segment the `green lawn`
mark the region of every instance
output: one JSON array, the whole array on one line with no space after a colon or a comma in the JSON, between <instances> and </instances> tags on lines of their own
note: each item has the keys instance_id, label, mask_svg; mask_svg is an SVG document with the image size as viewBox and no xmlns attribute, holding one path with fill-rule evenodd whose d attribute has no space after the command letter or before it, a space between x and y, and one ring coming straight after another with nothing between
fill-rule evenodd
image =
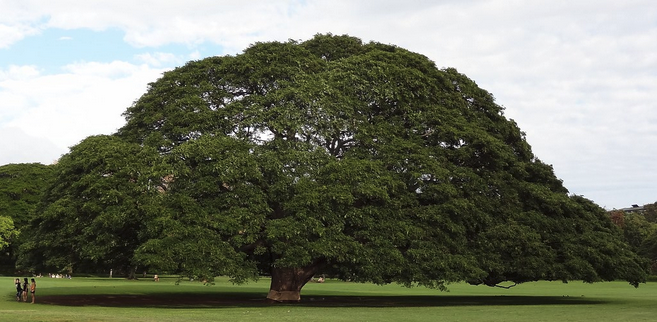
<instances>
[{"instance_id":1,"label":"green lawn","mask_svg":"<svg viewBox=\"0 0 657 322\"><path fill-rule=\"evenodd\" d=\"M450 293L420 288L407 289L396 285L381 286L341 282L330 280L323 284L308 284L302 291L302 303L267 305L264 300L269 284L267 279L236 287L221 277L214 286L205 286L199 283L186 281L176 285L176 278L163 278L158 284L149 280L129 281L118 278L75 278L71 280L43 278L38 279L37 304L17 303L14 298L13 277L0 277L0 285L5 285L6 291L0 293L0 321L158 321L270 321L274 320L297 321L560 321L657 321L657 283L642 284L637 290L624 282L585 284L577 281L566 284L558 282L542 282L522 284L508 290L462 284L450 285Z\"/></svg>"}]
</instances>

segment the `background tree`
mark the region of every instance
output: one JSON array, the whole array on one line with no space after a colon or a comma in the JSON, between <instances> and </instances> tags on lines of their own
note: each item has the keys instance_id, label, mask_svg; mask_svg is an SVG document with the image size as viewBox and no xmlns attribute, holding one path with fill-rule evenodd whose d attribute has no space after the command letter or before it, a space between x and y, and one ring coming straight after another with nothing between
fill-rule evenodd
<instances>
[{"instance_id":1,"label":"background tree","mask_svg":"<svg viewBox=\"0 0 657 322\"><path fill-rule=\"evenodd\" d=\"M147 218L150 212L155 210L153 198L157 198L162 176L157 172L159 157L155 150L124 142L114 136L92 136L73 147L55 166L56 179L45 191L43 200L38 209L39 216L31 223L30 240L23 245L19 266L34 271L46 269L69 273L76 271L92 272L113 269L116 275L123 274L134 277L136 266L134 251L145 239Z\"/></svg>"},{"instance_id":2,"label":"background tree","mask_svg":"<svg viewBox=\"0 0 657 322\"><path fill-rule=\"evenodd\" d=\"M0 216L0 252L11 243L9 242L14 238L20 233L15 229L12 218L4 216ZM9 255L9 253L5 253L5 255Z\"/></svg>"},{"instance_id":3,"label":"background tree","mask_svg":"<svg viewBox=\"0 0 657 322\"><path fill-rule=\"evenodd\" d=\"M642 244L645 240L651 233L657 229L657 226L653 223L649 222L646 218L643 213L627 213L624 217L624 224L622 228L625 239L634 251L638 251Z\"/></svg>"},{"instance_id":4,"label":"background tree","mask_svg":"<svg viewBox=\"0 0 657 322\"><path fill-rule=\"evenodd\" d=\"M657 208L656 204L648 204L643 206L643 211L626 212L622 210L614 210L608 213L613 222L622 230L624 238L633 250L648 260L651 264L653 275L657 270L657 221Z\"/></svg>"},{"instance_id":5,"label":"background tree","mask_svg":"<svg viewBox=\"0 0 657 322\"><path fill-rule=\"evenodd\" d=\"M11 164L0 166L0 216L8 217L12 223L11 225L17 232L26 230L29 222L35 215L35 210L43 192L48 185L52 182L53 174L53 166L47 166L42 164L34 163L32 164ZM11 244L3 249L5 256L0 256L0 271L9 273L13 273L18 249L25 239L27 234L15 235L11 240ZM8 225L9 221L5 220L5 224Z\"/></svg>"},{"instance_id":6,"label":"background tree","mask_svg":"<svg viewBox=\"0 0 657 322\"><path fill-rule=\"evenodd\" d=\"M644 205L644 213L643 213L646 220L652 223L657 223L657 202L653 203Z\"/></svg>"},{"instance_id":7,"label":"background tree","mask_svg":"<svg viewBox=\"0 0 657 322\"><path fill-rule=\"evenodd\" d=\"M550 168L535 157L518 126L503 116L503 108L495 103L493 96L453 69L438 70L428 58L397 47L375 43L363 44L359 39L347 36L319 35L307 42L257 43L236 56L213 57L189 63L162 76L125 114L128 123L116 134L129 141L158 149L173 170L165 201L168 211L154 220L152 238L139 248L137 257L150 265L175 265L180 273L205 278L224 273L240 281L257 275L258 269L272 276L269 300L298 300L301 288L317 273L329 271L342 279L444 288L444 283L465 280L475 284L495 285L502 281L564 280L581 279L589 282L622 278L635 285L645 280L645 263L629 249L603 210L588 200L569 194Z\"/></svg>"},{"instance_id":8,"label":"background tree","mask_svg":"<svg viewBox=\"0 0 657 322\"><path fill-rule=\"evenodd\" d=\"M650 261L651 265L651 270L652 274L657 273L657 227L653 226L653 228L643 241L639 247L638 253L646 258Z\"/></svg>"}]
</instances>

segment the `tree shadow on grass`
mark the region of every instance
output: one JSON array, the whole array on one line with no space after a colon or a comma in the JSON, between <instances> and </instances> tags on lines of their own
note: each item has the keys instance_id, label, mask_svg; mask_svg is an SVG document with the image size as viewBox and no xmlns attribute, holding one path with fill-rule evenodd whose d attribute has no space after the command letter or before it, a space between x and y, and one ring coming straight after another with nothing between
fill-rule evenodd
<instances>
[{"instance_id":1,"label":"tree shadow on grass","mask_svg":"<svg viewBox=\"0 0 657 322\"><path fill-rule=\"evenodd\" d=\"M436 307L459 306L505 306L528 305L582 305L605 304L603 300L579 297L527 296L462 296L439 295L435 296L303 296L302 301L293 303L277 303L272 305L287 305L310 307ZM177 308L209 308L232 307L256 307L271 306L262 293L162 293L151 295L76 295L42 296L38 299L40 303L45 304L67 306L140 307Z\"/></svg>"}]
</instances>

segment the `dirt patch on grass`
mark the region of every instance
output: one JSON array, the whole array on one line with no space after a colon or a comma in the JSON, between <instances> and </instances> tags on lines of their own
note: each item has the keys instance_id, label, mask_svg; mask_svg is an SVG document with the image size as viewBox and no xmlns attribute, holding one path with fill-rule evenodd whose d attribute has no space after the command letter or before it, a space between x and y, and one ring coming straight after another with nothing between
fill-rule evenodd
<instances>
[{"instance_id":1,"label":"dirt patch on grass","mask_svg":"<svg viewBox=\"0 0 657 322\"><path fill-rule=\"evenodd\" d=\"M96 306L119 307L208 307L233 306L254 305L263 305L267 304L264 296L256 298L233 297L205 295L201 296L185 294L176 294L174 295L72 295L50 296L42 296L37 299L39 303L45 304L67 306Z\"/></svg>"},{"instance_id":2,"label":"dirt patch on grass","mask_svg":"<svg viewBox=\"0 0 657 322\"><path fill-rule=\"evenodd\" d=\"M487 296L368 296L363 297L353 296L311 296L303 297L301 302L289 303L273 303L266 300L264 294L218 294L168 294L146 295L77 295L43 296L37 298L38 302L42 304L69 306L141 307L189 308L246 307L277 305L313 306L332 307L421 307L454 306L539 305L580 305L603 304L603 302L594 299L563 297Z\"/></svg>"}]
</instances>

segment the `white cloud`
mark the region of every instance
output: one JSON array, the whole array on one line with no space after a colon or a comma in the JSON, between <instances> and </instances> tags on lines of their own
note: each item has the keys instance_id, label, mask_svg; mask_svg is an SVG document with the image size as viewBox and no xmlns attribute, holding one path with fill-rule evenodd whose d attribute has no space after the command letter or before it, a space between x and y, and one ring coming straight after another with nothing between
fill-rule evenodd
<instances>
[{"instance_id":1,"label":"white cloud","mask_svg":"<svg viewBox=\"0 0 657 322\"><path fill-rule=\"evenodd\" d=\"M239 0L231 0L215 1L211 0L171 1L144 0L138 1L118 0L100 3L92 1L62 0L57 2L37 0L25 0L14 3L7 1L2 7L17 16L13 18L4 17L0 18L0 24L4 22L13 28L24 25L33 25L39 28L51 28L70 29L85 28L93 30L105 30L111 28L116 28L125 31L125 41L137 47L156 46L172 43L195 44L206 41L221 43L234 51L240 50L257 38L254 35L270 28L277 22L287 18L292 6L303 2L290 0L285 1L253 0L247 3ZM5 36L6 46L26 36L28 32L22 31L17 33L6 33L6 35L19 35L15 40Z\"/></svg>"},{"instance_id":2,"label":"white cloud","mask_svg":"<svg viewBox=\"0 0 657 322\"><path fill-rule=\"evenodd\" d=\"M203 58L198 50L195 51L189 54L188 59L191 60L198 60Z\"/></svg>"},{"instance_id":3,"label":"white cloud","mask_svg":"<svg viewBox=\"0 0 657 322\"><path fill-rule=\"evenodd\" d=\"M3 138L0 141L0 150L2 153L0 156L0 165L15 163L33 163L52 164L62 156L62 149L58 147L46 138L39 138L28 135L19 128L5 127L0 127L0 136Z\"/></svg>"},{"instance_id":4,"label":"white cloud","mask_svg":"<svg viewBox=\"0 0 657 322\"><path fill-rule=\"evenodd\" d=\"M33 140L47 140L60 149L64 154L67 148L78 143L87 136L98 134L109 134L114 132L125 123L121 115L135 100L145 92L147 84L158 78L164 70L151 68L146 65L139 66L121 62L105 63L78 63L66 67L67 73L52 75L33 75L29 78L14 79L0 83L0 98L1 102L0 129L4 132L16 132L18 136L28 136ZM9 156L3 153L0 157L0 164L8 163ZM20 145L21 149L36 149L28 145ZM20 129L20 132L9 129Z\"/></svg>"},{"instance_id":5,"label":"white cloud","mask_svg":"<svg viewBox=\"0 0 657 322\"><path fill-rule=\"evenodd\" d=\"M29 79L39 75L39 72L36 66L29 65L25 66L10 65L8 69L4 71L0 69L0 81L3 82L8 81Z\"/></svg>"},{"instance_id":6,"label":"white cloud","mask_svg":"<svg viewBox=\"0 0 657 322\"><path fill-rule=\"evenodd\" d=\"M6 70L0 70L0 125L22 114L23 107L28 106L31 97L21 90L22 84L28 83L39 75L38 70L33 66L18 66L12 65Z\"/></svg>"},{"instance_id":7,"label":"white cloud","mask_svg":"<svg viewBox=\"0 0 657 322\"><path fill-rule=\"evenodd\" d=\"M187 59L179 57L174 54L170 53L164 53L158 52L156 53L146 53L137 55L136 59L149 65L149 66L160 67L164 65L166 66L175 65L179 65L185 63Z\"/></svg>"},{"instance_id":8,"label":"white cloud","mask_svg":"<svg viewBox=\"0 0 657 322\"><path fill-rule=\"evenodd\" d=\"M30 27L22 24L10 25L4 24L0 22L0 49L8 47L14 43L28 36L34 35L39 33L38 28Z\"/></svg>"},{"instance_id":9,"label":"white cloud","mask_svg":"<svg viewBox=\"0 0 657 322\"><path fill-rule=\"evenodd\" d=\"M138 66L127 62L119 61L113 61L109 63L89 62L78 62L64 66L63 70L68 71L69 73L78 77L83 76L98 80L102 80L104 78L117 78L129 76L136 73L140 70L147 68L146 66Z\"/></svg>"}]
</instances>

